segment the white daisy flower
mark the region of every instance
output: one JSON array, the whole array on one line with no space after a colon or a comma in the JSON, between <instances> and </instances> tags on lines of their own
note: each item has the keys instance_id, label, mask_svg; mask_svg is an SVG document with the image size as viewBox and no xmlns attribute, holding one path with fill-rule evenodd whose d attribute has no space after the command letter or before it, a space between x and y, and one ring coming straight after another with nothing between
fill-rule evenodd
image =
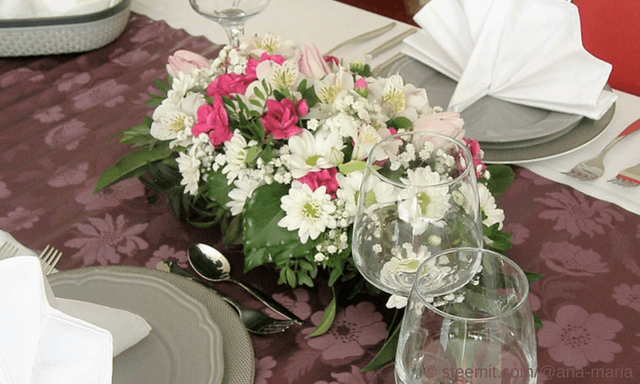
<instances>
[{"instance_id":1,"label":"white daisy flower","mask_svg":"<svg viewBox=\"0 0 640 384\"><path fill-rule=\"evenodd\" d=\"M222 171L222 173L227 175L227 183L230 184L237 178L241 176L247 167L245 160L247 155L248 148L257 144L257 142L253 141L247 143L246 139L243 137L239 130L236 130L230 140L224 143L225 150L224 151L226 155L225 158L226 164Z\"/></svg>"},{"instance_id":2,"label":"white daisy flower","mask_svg":"<svg viewBox=\"0 0 640 384\"><path fill-rule=\"evenodd\" d=\"M196 195L198 191L198 184L201 175L200 170L201 162L195 154L196 145L187 152L180 152L176 161L179 167L179 171L182 176L181 185L185 185L185 191L192 195Z\"/></svg>"},{"instance_id":3,"label":"white daisy flower","mask_svg":"<svg viewBox=\"0 0 640 384\"><path fill-rule=\"evenodd\" d=\"M294 180L288 195L281 197L281 207L287 214L276 225L286 228L290 231L298 230L298 236L304 245L310 238L314 240L328 228L331 229L336 227L336 219L331 215L335 212L336 208L331 200L331 196L326 193L326 189L323 185L314 191L306 184Z\"/></svg>"},{"instance_id":4,"label":"white daisy flower","mask_svg":"<svg viewBox=\"0 0 640 384\"><path fill-rule=\"evenodd\" d=\"M237 180L234 182L235 188L230 191L228 195L231 200L225 205L229 207L233 216L236 216L242 213L246 200L250 197L255 189L262 184L260 180L247 179L243 180Z\"/></svg>"},{"instance_id":5,"label":"white daisy flower","mask_svg":"<svg viewBox=\"0 0 640 384\"><path fill-rule=\"evenodd\" d=\"M416 234L420 234L424 232L429 225L438 225L438 221L442 219L450 207L449 198L448 187L445 185L436 186L443 181L438 173L433 171L429 168L419 168L415 170L411 169L407 170L407 178L400 179L407 187L399 193L399 198L404 201L398 206L398 211L400 219L412 225Z\"/></svg>"},{"instance_id":6,"label":"white daisy flower","mask_svg":"<svg viewBox=\"0 0 640 384\"><path fill-rule=\"evenodd\" d=\"M357 198L359 194L363 177L363 171L354 171L345 175L338 173L336 176L339 186L336 195L339 199L345 202L345 210L351 218L355 217L357 208ZM373 207L395 203L396 197L394 186L388 183L382 182L378 179L374 177L368 179L366 189L364 206L369 209L373 209Z\"/></svg>"},{"instance_id":7,"label":"white daisy flower","mask_svg":"<svg viewBox=\"0 0 640 384\"><path fill-rule=\"evenodd\" d=\"M494 197L489 190L484 184L480 183L478 185L478 191L479 195L480 205L482 211L486 217L482 223L490 227L496 223L499 223L498 229L502 229L504 220L505 220L505 215L502 209L498 208Z\"/></svg>"},{"instance_id":8,"label":"white daisy flower","mask_svg":"<svg viewBox=\"0 0 640 384\"><path fill-rule=\"evenodd\" d=\"M291 153L289 160L289 166L291 169L291 173L294 178L300 178L311 172L316 172L325 169L332 168L341 163L343 159L342 150L344 144L339 134L335 133L327 134L319 132L315 135L304 129L301 134L291 137L288 142Z\"/></svg>"}]
</instances>

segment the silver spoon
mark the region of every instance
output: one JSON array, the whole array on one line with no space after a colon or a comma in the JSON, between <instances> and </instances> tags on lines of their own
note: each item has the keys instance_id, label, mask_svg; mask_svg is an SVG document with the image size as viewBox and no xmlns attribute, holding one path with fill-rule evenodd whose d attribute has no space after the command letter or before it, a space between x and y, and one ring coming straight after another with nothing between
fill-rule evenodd
<instances>
[{"instance_id":1,"label":"silver spoon","mask_svg":"<svg viewBox=\"0 0 640 384\"><path fill-rule=\"evenodd\" d=\"M283 306L256 288L249 286L230 276L230 264L224 255L216 249L208 245L200 243L196 243L189 246L187 253L189 262L194 271L206 280L215 282L224 281L230 281L237 284L246 290L268 307L279 314L299 324L303 324L303 321L296 316Z\"/></svg>"}]
</instances>

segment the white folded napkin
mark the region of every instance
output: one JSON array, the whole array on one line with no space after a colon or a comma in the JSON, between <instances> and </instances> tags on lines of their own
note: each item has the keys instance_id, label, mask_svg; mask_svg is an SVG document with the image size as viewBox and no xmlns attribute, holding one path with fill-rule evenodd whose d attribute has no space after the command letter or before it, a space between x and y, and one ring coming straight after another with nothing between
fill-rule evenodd
<instances>
[{"instance_id":1,"label":"white folded napkin","mask_svg":"<svg viewBox=\"0 0 640 384\"><path fill-rule=\"evenodd\" d=\"M111 7L123 0L0 0L0 19L15 19L38 18L66 16L74 16L88 14L98 12Z\"/></svg>"},{"instance_id":2,"label":"white folded napkin","mask_svg":"<svg viewBox=\"0 0 640 384\"><path fill-rule=\"evenodd\" d=\"M152 328L141 316L124 310L107 307L93 303L62 298L56 298L51 291L47 279L44 284L50 306L59 310L66 314L75 318L81 319L110 332L113 339L113 357L139 342L149 334ZM36 256L35 252L25 247L10 234L4 231L0 230L0 244L8 242L18 247L18 255L28 256L38 262L36 258L30 256ZM0 289L0 297L2 292Z\"/></svg>"},{"instance_id":3,"label":"white folded napkin","mask_svg":"<svg viewBox=\"0 0 640 384\"><path fill-rule=\"evenodd\" d=\"M404 53L430 66L458 82L457 86L449 104L449 110L460 112L484 96L489 95L510 102L597 119L601 118L618 97L612 92L604 90L611 70L611 65L590 55L582 45L578 10L575 5L563 0L431 0L413 18L422 29L404 40L408 47L404 49Z\"/></svg>"},{"instance_id":4,"label":"white folded napkin","mask_svg":"<svg viewBox=\"0 0 640 384\"><path fill-rule=\"evenodd\" d=\"M50 306L45 291L45 285L40 264L36 258L29 256L19 256L0 261L0 383L7 384L107 384L112 382L112 338L109 332L91 324L68 315Z\"/></svg>"}]
</instances>

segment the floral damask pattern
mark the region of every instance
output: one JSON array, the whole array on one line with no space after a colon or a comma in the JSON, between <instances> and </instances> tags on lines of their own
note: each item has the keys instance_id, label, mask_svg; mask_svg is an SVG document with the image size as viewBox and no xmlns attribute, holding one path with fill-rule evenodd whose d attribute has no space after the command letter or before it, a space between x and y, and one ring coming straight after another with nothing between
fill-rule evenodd
<instances>
[{"instance_id":1,"label":"floral damask pattern","mask_svg":"<svg viewBox=\"0 0 640 384\"><path fill-rule=\"evenodd\" d=\"M593 201L589 199L583 194L574 190L572 194L567 188L562 188L561 192L555 192L547 193L548 198L536 198L535 200L551 208L540 213L539 217L543 219L556 220L555 230L567 230L574 237L584 233L592 237L596 234L604 235L604 226L612 226L615 220L620 221L624 220L623 216L614 210L609 208L610 204L602 201Z\"/></svg>"},{"instance_id":2,"label":"floral damask pattern","mask_svg":"<svg viewBox=\"0 0 640 384\"><path fill-rule=\"evenodd\" d=\"M321 359L328 364L343 364L351 362L363 356L365 352L364 348L378 343L386 338L387 326L382 320L382 316L371 302L361 302L355 305L351 305L337 313L332 327L326 334L316 337L305 337L306 344L313 349L321 352ZM312 323L317 326L323 316L323 312L316 312L311 317ZM314 331L315 327L302 329L302 334L309 334Z\"/></svg>"},{"instance_id":3,"label":"floral damask pattern","mask_svg":"<svg viewBox=\"0 0 640 384\"><path fill-rule=\"evenodd\" d=\"M558 272L573 276L592 276L596 273L604 273L609 272L607 263L601 262L601 256L592 250L586 250L578 245L573 245L566 241L555 243L548 242L544 244L540 257L545 260L548 267Z\"/></svg>"},{"instance_id":4,"label":"floral damask pattern","mask_svg":"<svg viewBox=\"0 0 640 384\"><path fill-rule=\"evenodd\" d=\"M622 284L615 287L612 296L617 302L618 304L623 306L627 306L634 309L640 313L640 285L635 284L631 286L627 284Z\"/></svg>"},{"instance_id":5,"label":"floral damask pattern","mask_svg":"<svg viewBox=\"0 0 640 384\"><path fill-rule=\"evenodd\" d=\"M601 361L609 363L613 361L616 354L622 352L622 346L618 343L612 341L623 327L619 321L608 317L600 313L589 314L584 308L576 305L565 305L558 310L554 321L543 321L543 327L538 333L538 342L541 347L548 348L548 352L552 359L570 367L581 369L585 367L591 362Z\"/></svg>"},{"instance_id":6,"label":"floral damask pattern","mask_svg":"<svg viewBox=\"0 0 640 384\"><path fill-rule=\"evenodd\" d=\"M100 264L104 265L111 264L118 264L121 260L122 256L133 256L136 251L146 249L150 246L146 241L137 235L141 234L149 224L140 224L128 225L128 222L123 215L119 215L115 220L107 213L104 219L98 218L87 218L88 224L84 223L75 224L80 236L65 242L66 247L80 249L70 257L83 260L82 266L93 265L96 261Z\"/></svg>"},{"instance_id":7,"label":"floral damask pattern","mask_svg":"<svg viewBox=\"0 0 640 384\"><path fill-rule=\"evenodd\" d=\"M145 202L150 193L137 179L125 181L94 195L93 191L98 176L128 149L109 138L119 131L142 122L142 116L152 112L144 103L150 93L157 93L151 82L165 75L166 59L178 46L195 52L215 52L209 42L134 13L124 34L107 47L77 55L0 59L0 229L7 231L31 249L42 250L48 243L64 251L59 269L116 264L154 268L159 261L169 259L188 270L189 266L185 251L191 242L206 242L222 248L220 234L213 228L197 229L173 217L165 198L152 205ZM548 384L637 384L639 376L640 338L637 321L640 310L640 218L612 204L600 201L515 166L516 179L498 202L506 215L504 229L512 235L513 248L505 252L526 270L546 275L530 287L530 304L545 325L538 332L538 365L559 368L632 368L634 379L608 378L562 378L541 372L537 382ZM311 337L332 295L318 286L293 289L276 284L278 276L272 269L259 268L243 274L242 249L232 248L229 253L234 276L257 285L304 320L304 324L291 326L286 332L270 336L252 336L255 359L255 384L370 384L376 372L361 372L381 347L394 312L385 308L386 296L361 294L353 302L339 301L334 325L324 336ZM242 290L229 283L217 283L214 287L272 316L276 316Z\"/></svg>"}]
</instances>

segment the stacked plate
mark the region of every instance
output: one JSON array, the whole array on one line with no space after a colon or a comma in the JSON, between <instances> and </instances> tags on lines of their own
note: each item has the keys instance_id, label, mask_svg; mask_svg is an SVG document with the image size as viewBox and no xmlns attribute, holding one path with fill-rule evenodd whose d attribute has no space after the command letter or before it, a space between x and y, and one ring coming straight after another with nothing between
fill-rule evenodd
<instances>
[{"instance_id":1,"label":"stacked plate","mask_svg":"<svg viewBox=\"0 0 640 384\"><path fill-rule=\"evenodd\" d=\"M461 116L465 122L466 137L478 140L485 154L484 161L488 163L522 163L547 159L567 153L582 147L595 139L602 133L613 117L615 105L599 120L595 121L579 116L545 110L507 102L489 96L485 96L462 112ZM439 106L446 110L457 84L455 81L415 59L404 56L381 72L383 76L398 74L407 82L426 90L431 106Z\"/></svg>"},{"instance_id":2,"label":"stacked plate","mask_svg":"<svg viewBox=\"0 0 640 384\"><path fill-rule=\"evenodd\" d=\"M254 354L249 335L235 312L219 297L209 289L189 279L173 274L141 267L117 266L72 269L49 275L49 282L56 296L92 302L111 307L123 309L141 315L152 327L151 333L141 341L116 357L113 363L113 384L167 384L184 383L219 384L252 384L254 377Z\"/></svg>"}]
</instances>

